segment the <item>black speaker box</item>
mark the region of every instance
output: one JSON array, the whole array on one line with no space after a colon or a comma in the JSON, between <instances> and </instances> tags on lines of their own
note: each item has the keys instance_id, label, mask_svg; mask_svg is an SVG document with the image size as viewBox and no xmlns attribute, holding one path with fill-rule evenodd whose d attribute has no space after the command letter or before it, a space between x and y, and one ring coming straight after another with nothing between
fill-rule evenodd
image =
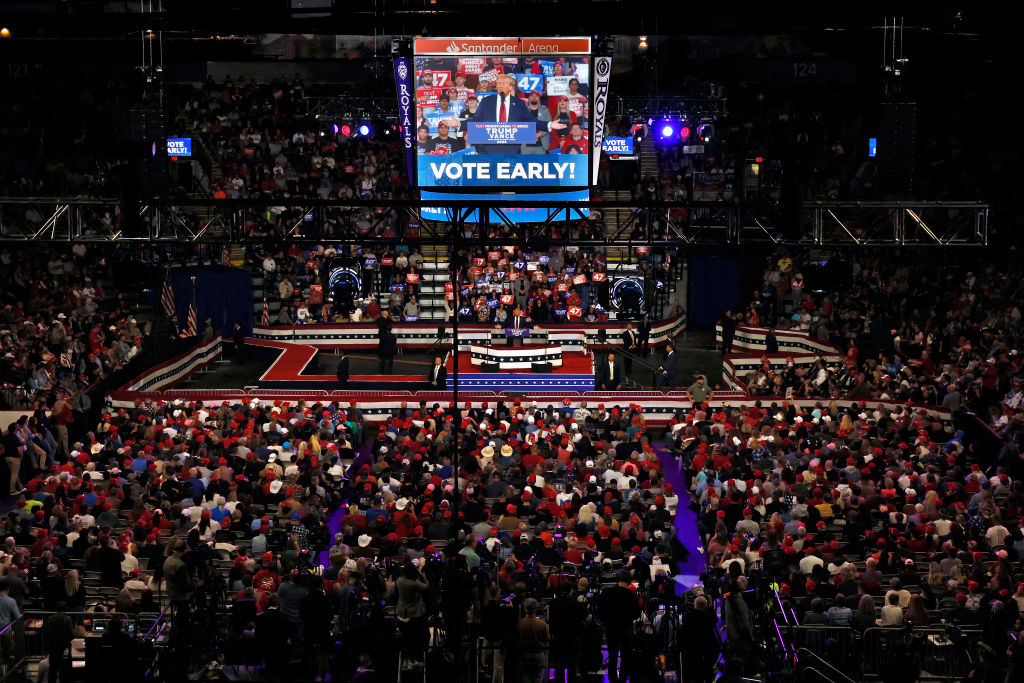
<instances>
[{"instance_id":1,"label":"black speaker box","mask_svg":"<svg viewBox=\"0 0 1024 683\"><path fill-rule=\"evenodd\" d=\"M485 362L481 364L481 368L482 372L487 373L496 373L500 371L500 365L497 363L493 363Z\"/></svg>"},{"instance_id":2,"label":"black speaker box","mask_svg":"<svg viewBox=\"0 0 1024 683\"><path fill-rule=\"evenodd\" d=\"M553 365L550 363L532 363L532 371L536 373L551 373L553 370Z\"/></svg>"}]
</instances>

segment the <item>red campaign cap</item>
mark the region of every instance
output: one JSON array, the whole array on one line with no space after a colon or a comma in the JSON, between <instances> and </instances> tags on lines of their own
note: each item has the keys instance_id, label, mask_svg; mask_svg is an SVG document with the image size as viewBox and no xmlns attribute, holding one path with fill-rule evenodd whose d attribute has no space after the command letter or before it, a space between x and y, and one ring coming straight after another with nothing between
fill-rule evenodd
<instances>
[{"instance_id":1,"label":"red campaign cap","mask_svg":"<svg viewBox=\"0 0 1024 683\"><path fill-rule=\"evenodd\" d=\"M498 531L497 527L491 527L489 530L488 535L493 538L498 536Z\"/></svg>"}]
</instances>

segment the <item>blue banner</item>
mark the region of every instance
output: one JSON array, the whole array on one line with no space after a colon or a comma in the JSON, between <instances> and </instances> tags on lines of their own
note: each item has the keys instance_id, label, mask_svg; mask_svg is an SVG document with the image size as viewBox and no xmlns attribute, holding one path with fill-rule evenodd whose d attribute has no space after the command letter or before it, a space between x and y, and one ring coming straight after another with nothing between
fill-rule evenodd
<instances>
[{"instance_id":1,"label":"blue banner","mask_svg":"<svg viewBox=\"0 0 1024 683\"><path fill-rule=\"evenodd\" d=\"M458 315L463 316L467 316L471 314L472 310L470 307L460 307L458 310Z\"/></svg>"},{"instance_id":2,"label":"blue banner","mask_svg":"<svg viewBox=\"0 0 1024 683\"><path fill-rule=\"evenodd\" d=\"M550 208L504 207L502 211L507 219L513 223L546 222L559 211ZM589 197L589 191L584 189L576 191L519 195L517 199L525 201L586 201ZM456 201L475 201L494 200L497 196L486 194L444 193L425 190L420 193L423 200ZM451 221L448 209L424 206L421 210L422 217L443 221ZM480 222L479 212L475 210L463 219L469 222ZM582 216L588 216L589 209L581 207L579 211ZM492 213L488 218L492 221L496 221L497 217Z\"/></svg>"},{"instance_id":3,"label":"blue banner","mask_svg":"<svg viewBox=\"0 0 1024 683\"><path fill-rule=\"evenodd\" d=\"M505 337L528 337L530 336L528 328L505 328Z\"/></svg>"},{"instance_id":4,"label":"blue banner","mask_svg":"<svg viewBox=\"0 0 1024 683\"><path fill-rule=\"evenodd\" d=\"M372 269L376 268L377 264L377 259L374 257L366 257L363 265L364 269Z\"/></svg>"},{"instance_id":5,"label":"blue banner","mask_svg":"<svg viewBox=\"0 0 1024 683\"><path fill-rule=\"evenodd\" d=\"M633 137L609 137L604 139L603 144L603 148L606 153L610 154L633 155Z\"/></svg>"},{"instance_id":6,"label":"blue banner","mask_svg":"<svg viewBox=\"0 0 1024 683\"><path fill-rule=\"evenodd\" d=\"M167 155L170 157L191 157L191 138L175 138L173 139L167 139Z\"/></svg>"},{"instance_id":7,"label":"blue banner","mask_svg":"<svg viewBox=\"0 0 1024 683\"><path fill-rule=\"evenodd\" d=\"M536 144L536 122L511 122L507 123L491 122L469 122L467 128L467 142L472 145L485 144Z\"/></svg>"},{"instance_id":8,"label":"blue banner","mask_svg":"<svg viewBox=\"0 0 1024 683\"><path fill-rule=\"evenodd\" d=\"M498 307L499 305L499 300L495 298L496 299L490 299L486 301L486 304L488 308L493 309Z\"/></svg>"},{"instance_id":9,"label":"blue banner","mask_svg":"<svg viewBox=\"0 0 1024 683\"><path fill-rule=\"evenodd\" d=\"M409 58L398 57L394 59L396 89L399 106L399 123L401 127L402 143L405 151L407 171L407 176L412 184L414 176L414 166L413 161L415 150L413 143L414 133L414 124L412 112L413 101L413 92L410 85L410 78L412 74Z\"/></svg>"},{"instance_id":10,"label":"blue banner","mask_svg":"<svg viewBox=\"0 0 1024 683\"><path fill-rule=\"evenodd\" d=\"M579 154L559 155L531 155L513 154L485 155L457 153L443 156L421 155L416 157L418 171L417 176L420 187L444 187L448 188L471 187L511 188L532 187L585 187L587 183L588 156Z\"/></svg>"}]
</instances>

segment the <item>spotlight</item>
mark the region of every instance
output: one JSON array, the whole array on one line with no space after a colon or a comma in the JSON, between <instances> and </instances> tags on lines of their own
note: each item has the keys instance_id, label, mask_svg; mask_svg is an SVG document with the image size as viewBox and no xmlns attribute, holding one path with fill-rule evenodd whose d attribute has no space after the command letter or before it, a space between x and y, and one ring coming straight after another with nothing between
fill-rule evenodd
<instances>
[{"instance_id":1,"label":"spotlight","mask_svg":"<svg viewBox=\"0 0 1024 683\"><path fill-rule=\"evenodd\" d=\"M5 38L9 38L11 34L10 30L6 27L2 27L4 28L0 28L0 37Z\"/></svg>"},{"instance_id":2,"label":"spotlight","mask_svg":"<svg viewBox=\"0 0 1024 683\"><path fill-rule=\"evenodd\" d=\"M341 125L340 130L341 134L346 137L351 136L352 132L352 128L350 124L345 123Z\"/></svg>"},{"instance_id":3,"label":"spotlight","mask_svg":"<svg viewBox=\"0 0 1024 683\"><path fill-rule=\"evenodd\" d=\"M659 140L664 141L670 141L674 140L681 127L679 119L669 117L658 119L652 130L656 132Z\"/></svg>"},{"instance_id":4,"label":"spotlight","mask_svg":"<svg viewBox=\"0 0 1024 683\"><path fill-rule=\"evenodd\" d=\"M688 138L690 135L690 128L686 126L683 126L680 130L680 137L684 139Z\"/></svg>"},{"instance_id":5,"label":"spotlight","mask_svg":"<svg viewBox=\"0 0 1024 683\"><path fill-rule=\"evenodd\" d=\"M339 127L337 124L333 124L332 129L333 127L333 132L335 136L339 133Z\"/></svg>"},{"instance_id":6,"label":"spotlight","mask_svg":"<svg viewBox=\"0 0 1024 683\"><path fill-rule=\"evenodd\" d=\"M371 129L370 125L366 123L359 124L358 131L359 135L364 137L368 137L371 133Z\"/></svg>"}]
</instances>

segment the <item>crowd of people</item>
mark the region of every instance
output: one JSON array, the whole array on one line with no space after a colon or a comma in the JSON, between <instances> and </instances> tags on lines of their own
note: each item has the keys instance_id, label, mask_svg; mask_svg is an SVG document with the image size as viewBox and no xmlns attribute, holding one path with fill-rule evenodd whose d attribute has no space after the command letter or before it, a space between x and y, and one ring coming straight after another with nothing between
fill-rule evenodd
<instances>
[{"instance_id":1,"label":"crowd of people","mask_svg":"<svg viewBox=\"0 0 1024 683\"><path fill-rule=\"evenodd\" d=\"M398 409L379 428L364 421L357 405L275 403L219 404L148 401L105 413L82 441L61 444L54 413L39 409L32 415L37 437L57 444L47 460L22 477L25 483L4 523L3 581L19 609L56 608L132 614L169 601L177 635L184 639L205 605L220 604L230 612L233 636L253 638L264 653L270 675L279 674L293 657L306 658L312 675L324 676L331 652L334 665L386 667L371 641L399 628L406 667L423 662L428 624L445 629L448 653L460 652L465 637L482 635L488 642L488 667L495 681L508 680L501 671L516 671L526 680L538 680L550 644L553 667L569 670L601 668L601 631L616 654L609 672L644 674L657 666L657 639L666 637L664 605L672 601L671 575L685 550L675 538L673 523L678 499L649 440L640 406L540 406L516 402L463 408L438 404ZM311 573L321 549L328 549L327 571ZM457 468L453 433L456 420L462 431ZM384 607L392 607L397 621L385 621ZM339 633L343 646L338 653L330 647ZM646 624L634 639L634 619ZM104 598L95 588L119 589ZM338 532L327 532L331 512ZM16 438L13 425L3 442Z\"/></svg>"},{"instance_id":2,"label":"crowd of people","mask_svg":"<svg viewBox=\"0 0 1024 683\"><path fill-rule=\"evenodd\" d=\"M878 625L926 629L948 623L976 633L991 651L975 665L975 680L1003 680L987 677L1011 663L1019 674L1022 654L1016 642L1024 599L1021 569L1024 541L1019 521L1024 460L1019 453L1020 431L1006 439L1002 453L980 448L929 408L887 404L871 407L862 402L825 401L803 410L786 401L722 409L701 408L678 416L671 427L675 449L687 464L691 499L699 508L699 525L709 567L725 571L725 592L743 592L743 577L763 572L773 578L779 593L803 624L852 628L846 639ZM726 611L727 656L748 662L756 647L746 610ZM823 655L825 638L843 638L833 633L806 637ZM857 659L843 656L837 664L848 674L859 665Z\"/></svg>"},{"instance_id":3,"label":"crowd of people","mask_svg":"<svg viewBox=\"0 0 1024 683\"><path fill-rule=\"evenodd\" d=\"M88 412L92 402L83 390L122 367L139 355L150 332L150 325L135 318L123 293L110 293L109 269L102 253L95 254L85 244L76 244L72 248L6 249L0 251L0 265L4 270L4 285L0 290L0 382L7 407L19 407L54 396L60 397L67 414L60 414L58 421L62 426L72 423L72 415ZM43 448L52 462L52 444L42 444Z\"/></svg>"},{"instance_id":4,"label":"crowd of people","mask_svg":"<svg viewBox=\"0 0 1024 683\"><path fill-rule=\"evenodd\" d=\"M778 353L776 333L794 330L835 346L844 359L832 367L820 360L811 368L790 362L782 371L774 371L769 362L741 379L753 395L857 399L880 398L948 408L955 413L968 409L999 428L1018 422L1022 368L1018 351L1021 345L1021 311L1020 266L1013 258L1000 265L972 259L939 271L930 264L879 254L836 258L823 270L789 253L775 254L749 306L725 323L730 329L737 325L769 328ZM814 269L813 282L806 282L804 271Z\"/></svg>"},{"instance_id":5,"label":"crowd of people","mask_svg":"<svg viewBox=\"0 0 1024 683\"><path fill-rule=\"evenodd\" d=\"M1020 522L1021 482L1024 476L1021 347L1019 264L1008 255L1005 262L974 265L971 259L943 268L881 254L837 255L824 270L789 253L777 253L747 311L725 315L725 352L751 353L730 347L736 324L766 327L766 351L779 361L777 333L795 329L837 346L843 361L834 368L821 359L808 368L789 360L781 370L765 352L761 367L743 378L754 406L680 414L673 425L676 449L688 463L692 497L698 505L708 565L726 571L731 585L753 569L768 572L802 624L851 628L844 652L867 652L861 633L878 625L924 629L951 624L972 632L983 647L971 674L984 681L1006 667L1020 675L1023 654L1017 642L1024 602L1024 539ZM742 631L726 626L737 658L750 656ZM918 650L901 664L928 669ZM843 657L848 674L864 664L854 656ZM819 398L812 408L796 408L793 399ZM808 642L826 654L825 638L811 635ZM816 271L807 285L801 272Z\"/></svg>"},{"instance_id":6,"label":"crowd of people","mask_svg":"<svg viewBox=\"0 0 1024 683\"><path fill-rule=\"evenodd\" d=\"M607 320L609 289L608 268L604 253L571 246L524 252L521 248L463 250L433 268L425 268L425 257L416 246L391 245L336 247L327 243L308 250L295 243L287 249L257 248L252 254L250 267L263 279L262 295L270 302L280 302L280 309L268 320L272 324L300 324L376 320L385 310L392 321L418 321L425 307L421 291L426 285L430 299L443 301L444 320L505 324L509 318L521 317L521 326L554 322L602 322ZM660 252L650 261L641 261L635 275L654 284L655 296L668 291L676 276L674 256ZM357 291L348 280L341 280L341 287L324 293L322 286L330 269L344 266L360 276L360 286ZM457 297L449 277L453 267L458 273L459 291ZM424 279L427 272L441 274L443 279Z\"/></svg>"},{"instance_id":7,"label":"crowd of people","mask_svg":"<svg viewBox=\"0 0 1024 683\"><path fill-rule=\"evenodd\" d=\"M407 181L398 139L389 144L358 137L346 138L326 129L308 109L307 97L315 95L299 78L266 82L237 81L227 78L221 84L208 79L199 87L184 87L177 95L178 107L175 126L183 134L190 134L201 142L210 159L222 172L222 178L212 180L210 192L219 197L238 199L259 198L322 198L339 199L400 198L406 196Z\"/></svg>"}]
</instances>

